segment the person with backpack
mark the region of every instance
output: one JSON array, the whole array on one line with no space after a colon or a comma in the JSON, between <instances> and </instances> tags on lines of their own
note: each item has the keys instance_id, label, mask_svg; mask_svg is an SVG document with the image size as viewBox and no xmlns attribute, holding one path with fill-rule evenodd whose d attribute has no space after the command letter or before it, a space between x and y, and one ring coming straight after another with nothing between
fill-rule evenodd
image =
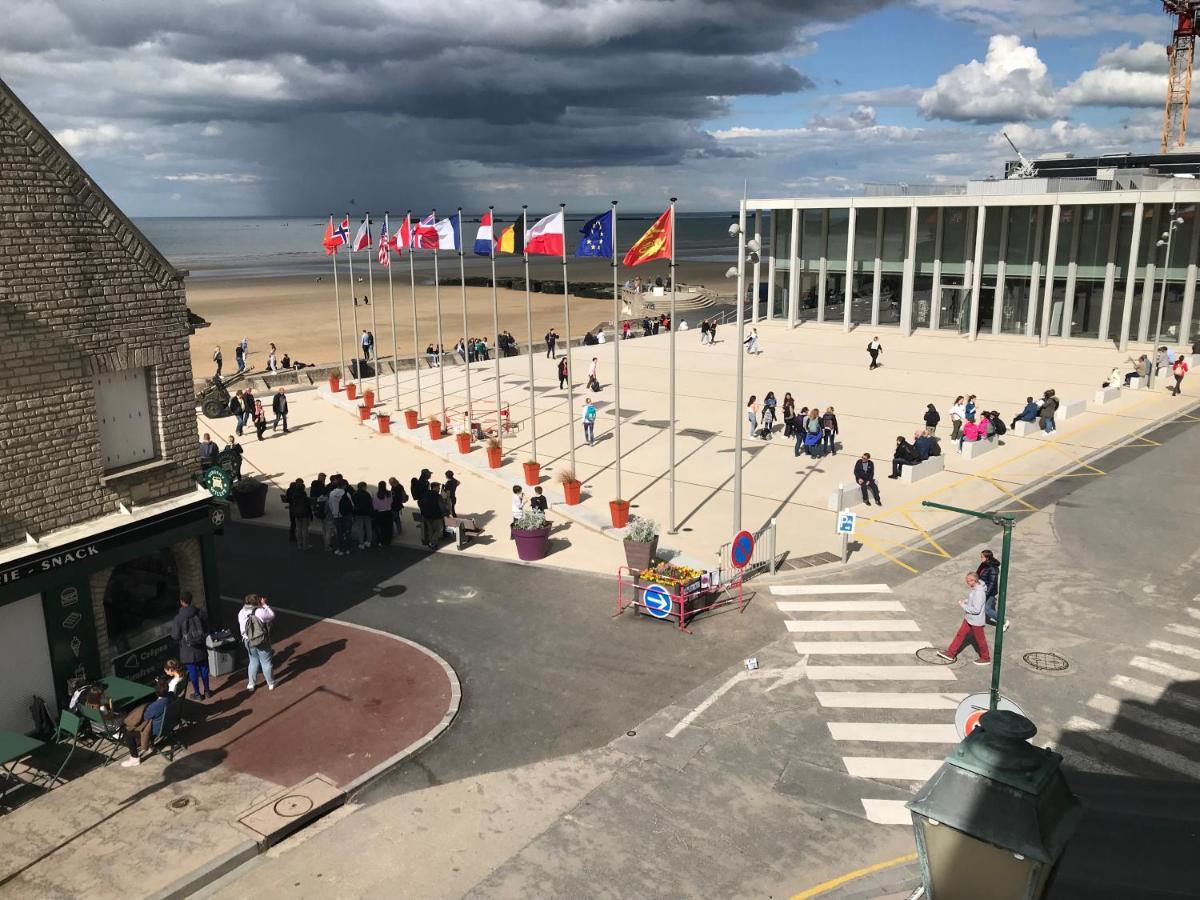
<instances>
[{"instance_id":1,"label":"person with backpack","mask_svg":"<svg viewBox=\"0 0 1200 900\"><path fill-rule=\"evenodd\" d=\"M1053 432L1056 428L1054 417L1059 405L1059 402L1053 390L1047 390L1044 395L1042 403L1038 413L1037 420L1042 431L1048 434Z\"/></svg>"},{"instance_id":2,"label":"person with backpack","mask_svg":"<svg viewBox=\"0 0 1200 900\"><path fill-rule=\"evenodd\" d=\"M268 604L267 598L252 593L246 595L243 606L238 614L239 631L248 654L248 679L247 690L254 691L260 667L269 690L274 690L275 682L273 675L272 654L270 639L270 629L276 615Z\"/></svg>"},{"instance_id":3,"label":"person with backpack","mask_svg":"<svg viewBox=\"0 0 1200 900\"><path fill-rule=\"evenodd\" d=\"M208 699L211 695L209 681L209 670L206 643L208 624L205 611L193 605L192 593L184 591L179 596L180 608L171 624L171 636L179 645L178 659L185 666L192 688L192 699Z\"/></svg>"},{"instance_id":4,"label":"person with backpack","mask_svg":"<svg viewBox=\"0 0 1200 900\"><path fill-rule=\"evenodd\" d=\"M1007 431L1007 427L1003 421L998 411L993 410L985 414L989 425L989 437L996 437L1003 436Z\"/></svg>"},{"instance_id":5,"label":"person with backpack","mask_svg":"<svg viewBox=\"0 0 1200 900\"><path fill-rule=\"evenodd\" d=\"M998 598L998 588L1000 564L990 549L983 549L980 554L980 563L976 571L977 578L984 585L986 593L986 599L984 608L986 624L993 626L997 625ZM1010 624L1007 618L1003 629L1007 631Z\"/></svg>"},{"instance_id":6,"label":"person with backpack","mask_svg":"<svg viewBox=\"0 0 1200 900\"><path fill-rule=\"evenodd\" d=\"M838 421L833 407L829 406L821 416L822 436L822 456L826 450L831 455L836 455L836 441L839 431Z\"/></svg>"},{"instance_id":7,"label":"person with backpack","mask_svg":"<svg viewBox=\"0 0 1200 900\"><path fill-rule=\"evenodd\" d=\"M808 418L804 419L802 426L803 430L805 449L809 456L816 458L822 456L822 440L823 434L822 417L819 407L814 405L810 410Z\"/></svg>"},{"instance_id":8,"label":"person with backpack","mask_svg":"<svg viewBox=\"0 0 1200 900\"><path fill-rule=\"evenodd\" d=\"M1182 381L1188 372L1189 368L1187 363L1182 354L1180 354L1172 365L1171 371L1176 383L1171 388L1172 397L1177 397L1181 392Z\"/></svg>"},{"instance_id":9,"label":"person with backpack","mask_svg":"<svg viewBox=\"0 0 1200 900\"><path fill-rule=\"evenodd\" d=\"M585 399L581 417L584 438L589 446L594 446L594 427L597 414L597 410L590 397Z\"/></svg>"}]
</instances>

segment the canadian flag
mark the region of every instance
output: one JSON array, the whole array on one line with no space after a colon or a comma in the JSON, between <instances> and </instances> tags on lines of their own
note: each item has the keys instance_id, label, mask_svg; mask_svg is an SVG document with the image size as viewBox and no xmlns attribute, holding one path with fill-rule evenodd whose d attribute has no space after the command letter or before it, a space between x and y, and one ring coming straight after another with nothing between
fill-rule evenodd
<instances>
[{"instance_id":1,"label":"canadian flag","mask_svg":"<svg viewBox=\"0 0 1200 900\"><path fill-rule=\"evenodd\" d=\"M358 230L351 246L351 251L360 251L367 248L371 243L369 216L365 216L363 221Z\"/></svg>"},{"instance_id":2,"label":"canadian flag","mask_svg":"<svg viewBox=\"0 0 1200 900\"><path fill-rule=\"evenodd\" d=\"M559 212L543 217L526 232L525 239L525 249L528 254L551 255L563 256L564 250L564 213L561 209Z\"/></svg>"},{"instance_id":3,"label":"canadian flag","mask_svg":"<svg viewBox=\"0 0 1200 900\"><path fill-rule=\"evenodd\" d=\"M412 243L412 235L410 217L407 213L393 237L393 247L398 252L404 249L410 248Z\"/></svg>"}]
</instances>

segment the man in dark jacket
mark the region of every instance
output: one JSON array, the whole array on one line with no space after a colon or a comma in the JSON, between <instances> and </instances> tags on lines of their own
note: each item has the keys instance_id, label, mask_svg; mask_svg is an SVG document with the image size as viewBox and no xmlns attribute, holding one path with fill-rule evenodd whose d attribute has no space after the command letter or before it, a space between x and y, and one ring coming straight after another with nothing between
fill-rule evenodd
<instances>
[{"instance_id":1,"label":"man in dark jacket","mask_svg":"<svg viewBox=\"0 0 1200 900\"><path fill-rule=\"evenodd\" d=\"M987 624L996 625L998 597L1000 564L991 550L985 549L980 552L980 562L976 572L977 577L986 589L985 616ZM1006 617L1005 630L1009 628L1009 622Z\"/></svg>"},{"instance_id":2,"label":"man in dark jacket","mask_svg":"<svg viewBox=\"0 0 1200 900\"><path fill-rule=\"evenodd\" d=\"M1015 429L1018 422L1033 422L1037 417L1039 409L1039 405L1030 395L1027 399L1026 404L1021 412L1012 421L1011 427Z\"/></svg>"},{"instance_id":3,"label":"man in dark jacket","mask_svg":"<svg viewBox=\"0 0 1200 900\"><path fill-rule=\"evenodd\" d=\"M855 479L861 490L863 502L867 505L871 505L868 495L869 491L873 494L876 504L882 506L879 490L875 477L874 464L869 453L864 453L860 459L856 462L853 470Z\"/></svg>"},{"instance_id":4,"label":"man in dark jacket","mask_svg":"<svg viewBox=\"0 0 1200 900\"><path fill-rule=\"evenodd\" d=\"M220 449L217 444L213 442L209 433L204 433L202 439L199 444L199 456L201 472L216 464Z\"/></svg>"},{"instance_id":5,"label":"man in dark jacket","mask_svg":"<svg viewBox=\"0 0 1200 900\"><path fill-rule=\"evenodd\" d=\"M431 489L427 486L417 501L418 507L422 517L423 534L422 539L424 544L431 550L436 550L443 534L445 529L444 512L442 500L437 491Z\"/></svg>"},{"instance_id":6,"label":"man in dark jacket","mask_svg":"<svg viewBox=\"0 0 1200 900\"><path fill-rule=\"evenodd\" d=\"M410 484L410 493L411 499L419 504L421 498L428 488L429 482L432 474L430 470L426 469L422 469L419 476L411 479Z\"/></svg>"},{"instance_id":7,"label":"man in dark jacket","mask_svg":"<svg viewBox=\"0 0 1200 900\"><path fill-rule=\"evenodd\" d=\"M373 541L373 531L372 522L374 511L372 498L365 482L359 482L351 497L354 509L354 527L359 539L359 549L365 550L371 548Z\"/></svg>"},{"instance_id":8,"label":"man in dark jacket","mask_svg":"<svg viewBox=\"0 0 1200 900\"><path fill-rule=\"evenodd\" d=\"M236 435L241 436L244 428L246 407L242 390L239 390L230 398L228 407L231 414L235 417L236 423L235 431Z\"/></svg>"},{"instance_id":9,"label":"man in dark jacket","mask_svg":"<svg viewBox=\"0 0 1200 900\"><path fill-rule=\"evenodd\" d=\"M915 437L913 445L918 461L924 461L929 459L932 454L934 447L934 439L925 434L918 433Z\"/></svg>"},{"instance_id":10,"label":"man in dark jacket","mask_svg":"<svg viewBox=\"0 0 1200 900\"><path fill-rule=\"evenodd\" d=\"M908 441L899 435L896 439L896 446L892 462L892 473L888 477L892 479L899 479L903 465L915 465L920 461L914 448Z\"/></svg>"},{"instance_id":11,"label":"man in dark jacket","mask_svg":"<svg viewBox=\"0 0 1200 900\"><path fill-rule=\"evenodd\" d=\"M283 426L283 431L285 434L289 432L287 420L288 412L288 400L283 387L279 387L277 392L272 401L272 407L275 417L272 427L272 431L276 431L281 421Z\"/></svg>"},{"instance_id":12,"label":"man in dark jacket","mask_svg":"<svg viewBox=\"0 0 1200 900\"><path fill-rule=\"evenodd\" d=\"M311 517L311 511L308 506L308 499L302 478L297 478L290 484L283 497L283 501L288 508L290 524L289 531L289 542L295 542L297 538L296 529L298 516L302 510ZM300 501L304 501L302 509Z\"/></svg>"},{"instance_id":13,"label":"man in dark jacket","mask_svg":"<svg viewBox=\"0 0 1200 900\"><path fill-rule=\"evenodd\" d=\"M185 665L193 691L192 699L208 699L210 695L208 658L205 640L208 633L208 624L205 612L193 605L193 599L190 592L182 592L179 599L180 607L171 625L171 638L179 643L178 659Z\"/></svg>"},{"instance_id":14,"label":"man in dark jacket","mask_svg":"<svg viewBox=\"0 0 1200 900\"><path fill-rule=\"evenodd\" d=\"M935 432L940 420L940 416L934 404L929 403L923 419L925 425L931 435Z\"/></svg>"}]
</instances>

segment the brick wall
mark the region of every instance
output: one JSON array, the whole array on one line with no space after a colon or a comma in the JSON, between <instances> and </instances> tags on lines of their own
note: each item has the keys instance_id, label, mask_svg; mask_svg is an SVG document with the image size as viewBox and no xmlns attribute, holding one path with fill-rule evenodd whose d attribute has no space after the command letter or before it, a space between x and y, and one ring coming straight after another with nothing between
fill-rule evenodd
<instances>
[{"instance_id":1,"label":"brick wall","mask_svg":"<svg viewBox=\"0 0 1200 900\"><path fill-rule=\"evenodd\" d=\"M118 502L147 503L194 489L190 479L197 445L183 277L148 243L0 80L0 548L22 541L26 532L38 535L117 511ZM154 424L161 457L170 463L144 473L104 481L92 379L102 372L152 365Z\"/></svg>"}]
</instances>

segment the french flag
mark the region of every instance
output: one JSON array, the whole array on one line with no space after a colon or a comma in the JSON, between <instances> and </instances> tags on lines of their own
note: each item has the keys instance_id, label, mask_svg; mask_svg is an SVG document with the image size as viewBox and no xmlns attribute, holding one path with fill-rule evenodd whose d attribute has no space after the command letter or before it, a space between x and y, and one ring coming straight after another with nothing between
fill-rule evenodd
<instances>
[{"instance_id":1,"label":"french flag","mask_svg":"<svg viewBox=\"0 0 1200 900\"><path fill-rule=\"evenodd\" d=\"M482 216L475 240L473 254L487 257L492 255L494 238L492 213L490 210Z\"/></svg>"},{"instance_id":2,"label":"french flag","mask_svg":"<svg viewBox=\"0 0 1200 900\"><path fill-rule=\"evenodd\" d=\"M456 214L441 220L436 223L437 242L436 249L443 250L457 250L461 248L461 223L460 214Z\"/></svg>"}]
</instances>

